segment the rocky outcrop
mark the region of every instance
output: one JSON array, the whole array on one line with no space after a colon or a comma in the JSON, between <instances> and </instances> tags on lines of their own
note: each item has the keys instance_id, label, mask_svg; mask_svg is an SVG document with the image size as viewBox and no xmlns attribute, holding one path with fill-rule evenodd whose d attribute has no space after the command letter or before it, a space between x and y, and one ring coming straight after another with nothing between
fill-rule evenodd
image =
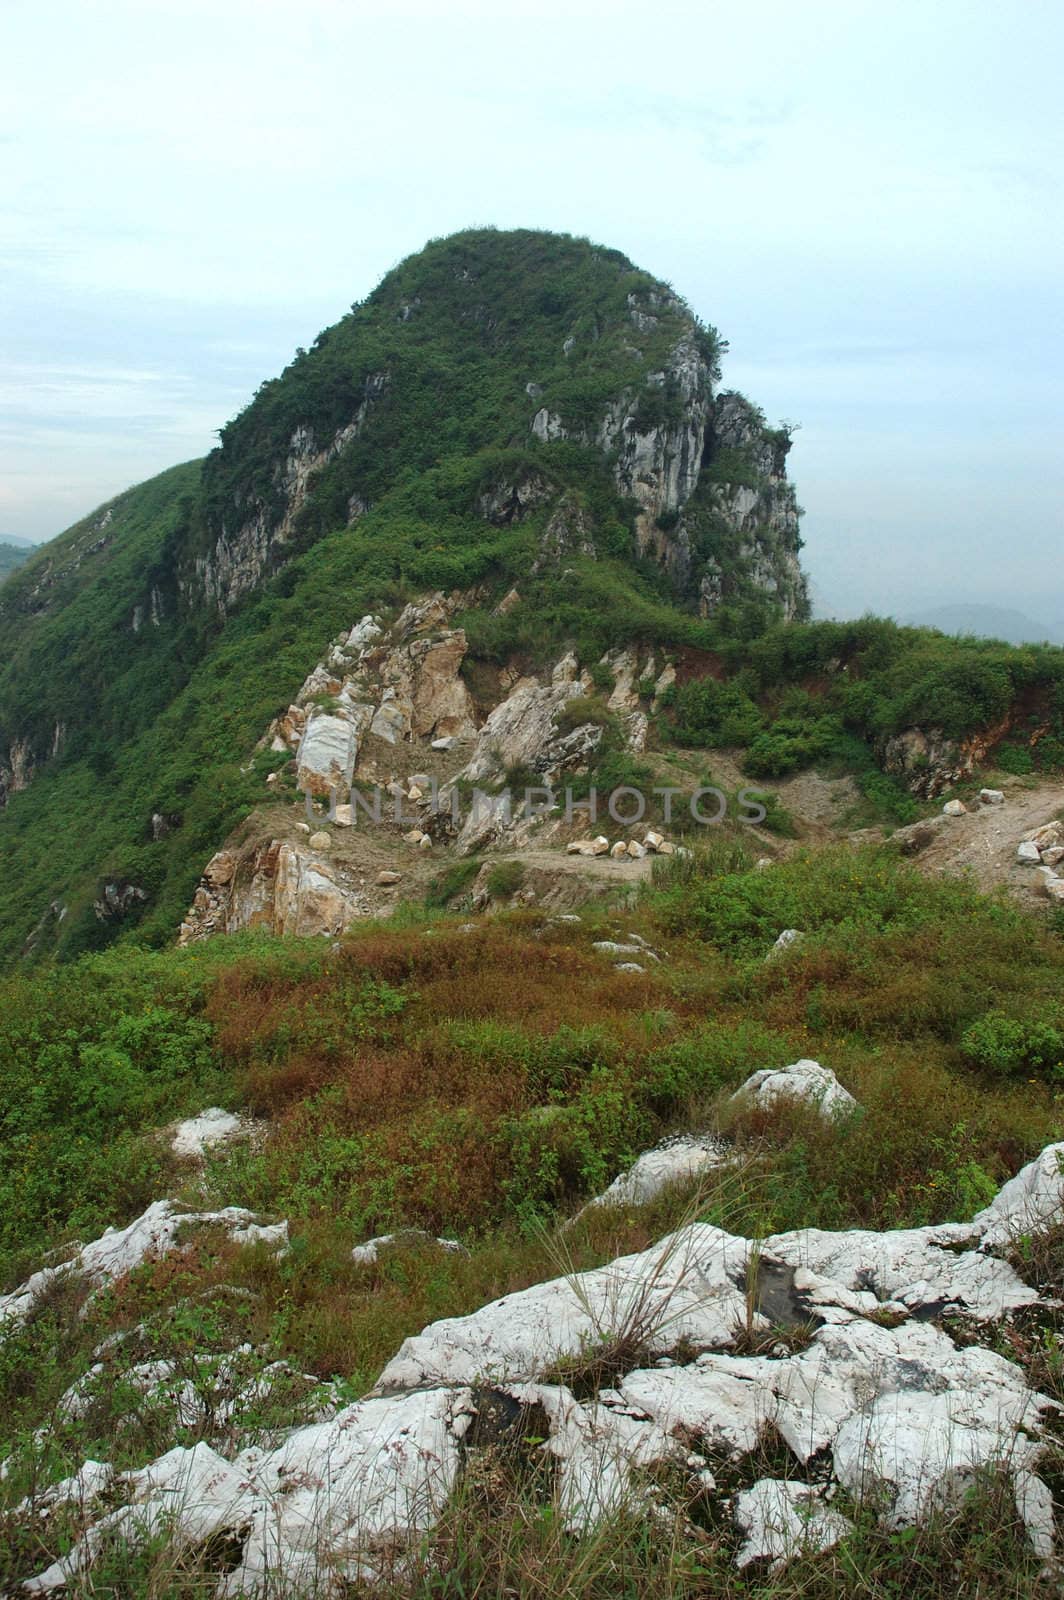
<instances>
[{"instance_id":1,"label":"rocky outcrop","mask_svg":"<svg viewBox=\"0 0 1064 1600\"><path fill-rule=\"evenodd\" d=\"M140 1216L123 1229L108 1229L100 1238L77 1248L68 1260L41 1269L13 1291L0 1296L0 1324L25 1321L58 1283L75 1279L94 1294L136 1269L146 1260L163 1258L205 1227L219 1227L237 1244L260 1243L284 1249L288 1238L288 1223L264 1224L255 1215L237 1206L211 1212L195 1212L165 1199L154 1203Z\"/></svg>"},{"instance_id":2,"label":"rocky outcrop","mask_svg":"<svg viewBox=\"0 0 1064 1600\"><path fill-rule=\"evenodd\" d=\"M973 1222L880 1233L802 1229L754 1242L705 1223L690 1223L645 1251L507 1295L466 1316L433 1323L403 1344L367 1397L338 1410L327 1386L309 1387L301 1403L322 1406L322 1420L225 1457L205 1443L171 1450L144 1468L120 1474L99 1461L19 1507L24 1518L46 1520L60 1504L81 1508L83 1536L26 1586L30 1593L48 1593L93 1570L108 1533L135 1547L165 1528L174 1549L224 1543L228 1563L221 1591L232 1597L259 1593L264 1580L327 1595L383 1575L439 1522L464 1469L487 1440L533 1431L532 1447L546 1466L544 1504L575 1535L624 1510L664 1516L652 1468L661 1464L710 1506L723 1531L732 1522L737 1565L764 1558L777 1568L803 1550L828 1548L851 1531L835 1496L890 1528L908 1528L962 1502L975 1476L992 1471L1008 1479L1033 1552L1046 1564L1057 1557L1052 1493L1038 1471L1051 1452L1061 1409L1002 1354L1002 1322L1044 1301L994 1249L1059 1221L1064 1203L1063 1146L1055 1145L1017 1175ZM760 1476L733 1498L723 1480L753 1463L768 1432L787 1455L779 1477ZM579 1378L606 1357L618 1368L610 1386L578 1395L556 1376L560 1366ZM139 1244L114 1250L115 1265L144 1258ZM963 1326L952 1338L947 1314Z\"/></svg>"},{"instance_id":3,"label":"rocky outcrop","mask_svg":"<svg viewBox=\"0 0 1064 1600\"><path fill-rule=\"evenodd\" d=\"M238 854L228 849L218 853L208 865L178 934L178 943L183 946L214 935L258 928L271 933L296 937L339 936L359 917L369 915L371 908L365 895L344 870L309 849L276 839L253 843Z\"/></svg>"},{"instance_id":4,"label":"rocky outcrop","mask_svg":"<svg viewBox=\"0 0 1064 1600\"><path fill-rule=\"evenodd\" d=\"M253 489L237 492L213 528L212 548L194 561L194 576L184 582L186 597L194 603L203 598L223 612L258 585L276 560L278 550L289 541L316 476L361 434L371 409L385 393L390 380L387 371L367 376L361 401L351 418L326 439L319 438L316 428L306 421L297 425L289 438L287 455L273 466L269 494Z\"/></svg>"},{"instance_id":5,"label":"rocky outcrop","mask_svg":"<svg viewBox=\"0 0 1064 1600\"><path fill-rule=\"evenodd\" d=\"M9 746L6 758L0 755L0 807L6 806L10 796L27 788L33 776L36 763L28 741L16 737Z\"/></svg>"}]
</instances>

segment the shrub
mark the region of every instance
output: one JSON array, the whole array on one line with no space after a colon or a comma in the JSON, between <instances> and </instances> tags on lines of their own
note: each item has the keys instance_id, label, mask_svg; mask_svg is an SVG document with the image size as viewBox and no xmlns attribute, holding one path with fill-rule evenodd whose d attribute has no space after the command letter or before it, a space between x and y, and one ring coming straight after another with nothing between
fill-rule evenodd
<instances>
[{"instance_id":1,"label":"shrub","mask_svg":"<svg viewBox=\"0 0 1064 1600\"><path fill-rule=\"evenodd\" d=\"M521 887L524 881L525 873L524 865L516 860L509 860L500 863L489 871L485 884L488 894L494 899L507 899L513 896Z\"/></svg>"},{"instance_id":2,"label":"shrub","mask_svg":"<svg viewBox=\"0 0 1064 1600\"><path fill-rule=\"evenodd\" d=\"M1056 1078L1064 1076L1064 1031L1047 1022L1017 1020L997 1011L991 1011L969 1027L961 1039L961 1050L966 1059L975 1065L998 1076L1011 1077L1036 1073L1049 1074Z\"/></svg>"}]
</instances>

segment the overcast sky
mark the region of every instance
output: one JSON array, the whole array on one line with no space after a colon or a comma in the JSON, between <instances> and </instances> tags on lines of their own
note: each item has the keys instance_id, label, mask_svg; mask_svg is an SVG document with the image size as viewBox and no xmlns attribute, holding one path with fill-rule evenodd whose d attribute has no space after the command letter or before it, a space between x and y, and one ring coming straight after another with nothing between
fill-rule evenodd
<instances>
[{"instance_id":1,"label":"overcast sky","mask_svg":"<svg viewBox=\"0 0 1064 1600\"><path fill-rule=\"evenodd\" d=\"M902 610L949 600L1015 605L1050 621L1062 615L1061 95L1064 13L1060 0L691 0L687 2L395 0L0 0L0 251L0 534L46 539L125 486L210 448L216 431L292 354L426 239L478 222L585 232L668 280L731 342L724 375L778 419L800 422L791 466L806 514L807 563L817 588L842 612Z\"/></svg>"}]
</instances>

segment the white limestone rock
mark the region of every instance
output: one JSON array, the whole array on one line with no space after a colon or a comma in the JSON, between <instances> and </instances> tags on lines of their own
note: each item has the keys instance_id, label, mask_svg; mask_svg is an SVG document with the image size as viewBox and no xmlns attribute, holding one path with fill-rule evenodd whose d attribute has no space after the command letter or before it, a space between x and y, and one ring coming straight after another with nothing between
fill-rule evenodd
<instances>
[{"instance_id":1,"label":"white limestone rock","mask_svg":"<svg viewBox=\"0 0 1064 1600\"><path fill-rule=\"evenodd\" d=\"M309 718L296 754L296 784L304 793L325 797L333 790L345 790L349 787L358 752L357 730L351 722L336 715L316 713Z\"/></svg>"},{"instance_id":2,"label":"white limestone rock","mask_svg":"<svg viewBox=\"0 0 1064 1600\"><path fill-rule=\"evenodd\" d=\"M770 951L767 959L771 959L798 944L803 940L805 936L802 930L791 928L783 930L776 939Z\"/></svg>"},{"instance_id":3,"label":"white limestone rock","mask_svg":"<svg viewBox=\"0 0 1064 1600\"><path fill-rule=\"evenodd\" d=\"M1017 848L1017 861L1022 865L1037 865L1041 860L1041 855L1038 845L1030 841L1022 841Z\"/></svg>"},{"instance_id":4,"label":"white limestone rock","mask_svg":"<svg viewBox=\"0 0 1064 1600\"><path fill-rule=\"evenodd\" d=\"M795 1480L779 1480L763 1478L736 1496L733 1509L734 1521L745 1539L735 1559L740 1570L756 1560L769 1560L771 1572L778 1572L795 1556L819 1553L832 1547L853 1531L853 1523L824 1503L824 1488Z\"/></svg>"},{"instance_id":5,"label":"white limestone rock","mask_svg":"<svg viewBox=\"0 0 1064 1600\"><path fill-rule=\"evenodd\" d=\"M1064 1223L1064 1142L1049 1146L1002 1187L991 1203L973 1219L973 1228L979 1230L984 1248L1007 1246L1023 1236L1041 1232Z\"/></svg>"},{"instance_id":6,"label":"white limestone rock","mask_svg":"<svg viewBox=\"0 0 1064 1600\"><path fill-rule=\"evenodd\" d=\"M383 1391L420 1388L427 1384L534 1381L563 1358L579 1355L636 1319L647 1328L648 1347L664 1352L686 1337L697 1346L726 1346L747 1314L745 1296L735 1283L748 1258L750 1243L703 1223L680 1230L642 1253L621 1258L602 1268L541 1284L499 1299L467 1317L439 1321L406 1341L381 1374L377 1386Z\"/></svg>"},{"instance_id":7,"label":"white limestone rock","mask_svg":"<svg viewBox=\"0 0 1064 1600\"><path fill-rule=\"evenodd\" d=\"M632 1167L613 1181L604 1192L589 1201L589 1207L639 1206L653 1199L670 1185L690 1180L727 1163L731 1157L728 1147L713 1137L681 1136L640 1155Z\"/></svg>"},{"instance_id":8,"label":"white limestone rock","mask_svg":"<svg viewBox=\"0 0 1064 1600\"><path fill-rule=\"evenodd\" d=\"M996 806L1005 804L1005 796L1002 791L990 788L981 788L979 797L981 804L988 806Z\"/></svg>"},{"instance_id":9,"label":"white limestone rock","mask_svg":"<svg viewBox=\"0 0 1064 1600\"><path fill-rule=\"evenodd\" d=\"M458 1240L433 1236L421 1229L409 1228L390 1234L375 1237L351 1249L351 1259L358 1265L371 1265L376 1263L382 1253L405 1246L419 1247L429 1243L446 1253L466 1255L468 1251Z\"/></svg>"},{"instance_id":10,"label":"white limestone rock","mask_svg":"<svg viewBox=\"0 0 1064 1600\"><path fill-rule=\"evenodd\" d=\"M773 1107L781 1100L800 1100L816 1106L825 1118L848 1114L857 1108L857 1101L838 1081L833 1071L810 1059L803 1059L782 1069L766 1069L753 1074L732 1097L733 1101L739 1101L767 1109Z\"/></svg>"},{"instance_id":11,"label":"white limestone rock","mask_svg":"<svg viewBox=\"0 0 1064 1600\"><path fill-rule=\"evenodd\" d=\"M172 1132L171 1147L174 1154L184 1159L201 1159L209 1151L238 1140L251 1137L255 1131L255 1124L250 1120L218 1107L210 1107L196 1116L178 1123Z\"/></svg>"},{"instance_id":12,"label":"white limestone rock","mask_svg":"<svg viewBox=\"0 0 1064 1600\"><path fill-rule=\"evenodd\" d=\"M235 1206L212 1212L184 1211L168 1199L152 1203L143 1214L123 1229L108 1229L100 1238L79 1248L68 1261L41 1269L15 1290L0 1296L0 1325L9 1320L24 1321L42 1296L57 1282L71 1275L81 1275L94 1292L136 1269L146 1260L161 1258L179 1247L180 1235L206 1226L219 1225L236 1244L262 1243L282 1249L287 1247L288 1223L262 1224L253 1213Z\"/></svg>"},{"instance_id":13,"label":"white limestone rock","mask_svg":"<svg viewBox=\"0 0 1064 1600\"><path fill-rule=\"evenodd\" d=\"M942 806L942 815L949 817L960 817L968 814L968 808L960 799L950 799Z\"/></svg>"}]
</instances>

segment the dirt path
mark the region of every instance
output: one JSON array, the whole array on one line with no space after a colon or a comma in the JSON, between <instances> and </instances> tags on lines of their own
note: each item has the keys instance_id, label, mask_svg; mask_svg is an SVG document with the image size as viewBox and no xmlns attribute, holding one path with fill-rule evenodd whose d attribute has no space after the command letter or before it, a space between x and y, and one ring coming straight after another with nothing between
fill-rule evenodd
<instances>
[{"instance_id":1,"label":"dirt path","mask_svg":"<svg viewBox=\"0 0 1064 1600\"><path fill-rule=\"evenodd\" d=\"M1057 780L1010 779L1002 782L1005 804L996 806L979 806L960 818L938 816L900 831L898 837L909 842L914 861L925 871L972 876L981 889L990 890L1002 884L1022 899L1044 901L1041 876L1036 869L1017 863L1017 845L1026 835L1064 813L1064 782Z\"/></svg>"}]
</instances>

